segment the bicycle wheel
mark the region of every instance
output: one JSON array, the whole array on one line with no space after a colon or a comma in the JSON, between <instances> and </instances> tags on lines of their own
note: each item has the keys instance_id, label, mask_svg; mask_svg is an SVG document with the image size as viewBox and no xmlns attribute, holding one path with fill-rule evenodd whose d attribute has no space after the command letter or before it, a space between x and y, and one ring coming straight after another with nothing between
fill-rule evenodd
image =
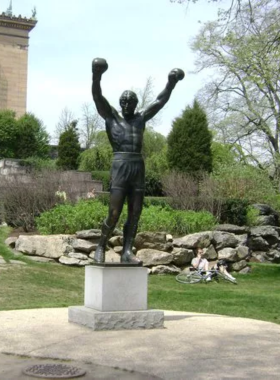
<instances>
[{"instance_id":1,"label":"bicycle wheel","mask_svg":"<svg viewBox=\"0 0 280 380\"><path fill-rule=\"evenodd\" d=\"M181 283L190 284L198 283L202 281L203 277L202 275L197 272L193 272L195 273L181 273L176 276L176 280Z\"/></svg>"},{"instance_id":2,"label":"bicycle wheel","mask_svg":"<svg viewBox=\"0 0 280 380\"><path fill-rule=\"evenodd\" d=\"M217 275L218 279L220 278L226 281L228 281L232 283L237 285L237 284L236 280L233 279L225 274L221 273L222 272L217 272Z\"/></svg>"}]
</instances>

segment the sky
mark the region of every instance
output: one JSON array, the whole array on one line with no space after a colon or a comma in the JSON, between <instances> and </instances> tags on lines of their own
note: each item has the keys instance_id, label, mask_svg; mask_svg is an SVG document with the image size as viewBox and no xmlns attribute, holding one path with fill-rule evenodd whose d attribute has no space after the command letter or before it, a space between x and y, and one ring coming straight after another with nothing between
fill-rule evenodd
<instances>
[{"instance_id":1,"label":"sky","mask_svg":"<svg viewBox=\"0 0 280 380\"><path fill-rule=\"evenodd\" d=\"M31 18L32 10L36 6L38 23L30 33L28 78L27 111L33 113L42 120L48 133L52 136L62 111L66 107L71 110L76 118L82 118L82 104L92 103L91 86L91 63L94 58L101 57L107 60L109 68L102 78L102 93L113 107L118 108L120 95L124 90L144 88L148 76L152 78L155 98L166 85L168 73L174 68L178 67L184 70L186 75L184 80L178 83L168 103L162 112L155 130L166 136L171 129L174 118L178 117L187 105L191 105L195 96L206 80L205 74L193 74L195 56L189 48L190 40L198 34L202 22L215 19L218 7L216 3L209 3L205 0L201 0L188 6L164 0L13 0L13 14ZM10 0L0 0L0 13L8 8Z\"/></svg>"}]
</instances>

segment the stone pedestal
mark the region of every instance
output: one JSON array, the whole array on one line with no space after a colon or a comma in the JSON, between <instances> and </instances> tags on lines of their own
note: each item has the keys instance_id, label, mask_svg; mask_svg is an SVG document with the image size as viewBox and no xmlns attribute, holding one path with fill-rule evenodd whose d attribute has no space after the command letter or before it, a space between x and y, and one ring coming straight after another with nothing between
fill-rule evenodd
<instances>
[{"instance_id":1,"label":"stone pedestal","mask_svg":"<svg viewBox=\"0 0 280 380\"><path fill-rule=\"evenodd\" d=\"M131 267L119 266L115 267L87 266L85 269L85 289L84 306L100 311L124 311L147 310L147 288L148 278L147 269L142 267Z\"/></svg>"},{"instance_id":2,"label":"stone pedestal","mask_svg":"<svg viewBox=\"0 0 280 380\"><path fill-rule=\"evenodd\" d=\"M115 264L99 264L85 267L85 287L84 306L78 306L70 307L68 311L68 321L87 326L95 330L145 329L162 328L164 324L164 312L157 310L147 310L148 273L146 268L134 266Z\"/></svg>"}]
</instances>

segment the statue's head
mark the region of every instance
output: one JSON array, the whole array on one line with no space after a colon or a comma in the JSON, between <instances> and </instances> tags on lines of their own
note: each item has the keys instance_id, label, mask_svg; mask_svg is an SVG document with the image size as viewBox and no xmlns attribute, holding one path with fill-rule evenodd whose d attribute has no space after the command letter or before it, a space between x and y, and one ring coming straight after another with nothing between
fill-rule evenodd
<instances>
[{"instance_id":1,"label":"statue's head","mask_svg":"<svg viewBox=\"0 0 280 380\"><path fill-rule=\"evenodd\" d=\"M134 114L134 112L138 103L138 99L136 93L132 92L134 91L127 90L123 92L120 98L120 105L122 109L122 113L124 117L128 116L133 116Z\"/></svg>"}]
</instances>

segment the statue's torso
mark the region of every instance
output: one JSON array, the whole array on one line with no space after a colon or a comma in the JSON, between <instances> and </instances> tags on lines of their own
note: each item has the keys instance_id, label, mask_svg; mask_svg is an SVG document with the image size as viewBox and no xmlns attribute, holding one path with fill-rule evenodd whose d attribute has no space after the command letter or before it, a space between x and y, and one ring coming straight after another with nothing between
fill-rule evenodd
<instances>
[{"instance_id":1,"label":"statue's torso","mask_svg":"<svg viewBox=\"0 0 280 380\"><path fill-rule=\"evenodd\" d=\"M126 120L119 114L115 112L112 117L106 119L106 128L107 134L114 152L126 152L141 153L143 142L143 134L145 129L145 125L142 114L136 113L132 119Z\"/></svg>"}]
</instances>

